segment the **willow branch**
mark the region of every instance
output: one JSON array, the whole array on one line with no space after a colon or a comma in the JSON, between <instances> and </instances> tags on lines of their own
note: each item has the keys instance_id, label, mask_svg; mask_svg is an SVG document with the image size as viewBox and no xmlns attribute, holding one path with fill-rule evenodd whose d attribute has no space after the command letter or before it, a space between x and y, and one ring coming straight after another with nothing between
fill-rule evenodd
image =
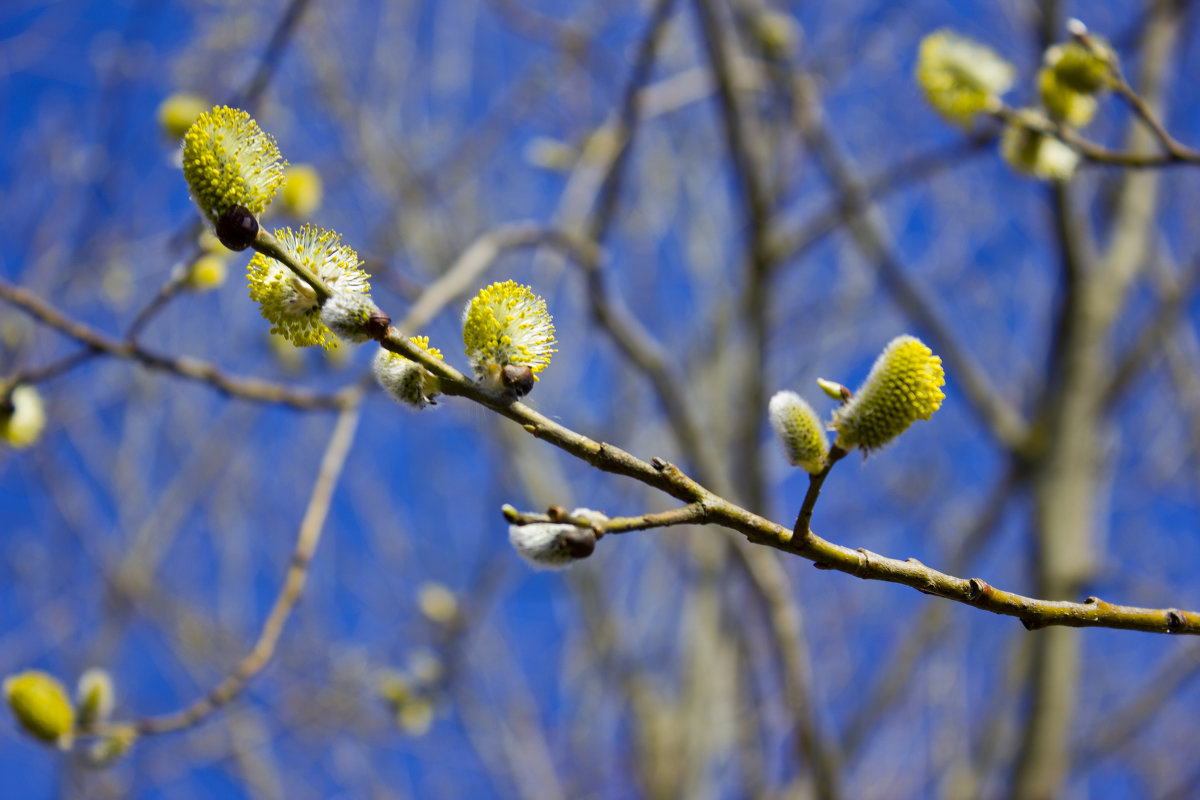
<instances>
[{"instance_id":1,"label":"willow branch","mask_svg":"<svg viewBox=\"0 0 1200 800\"><path fill-rule=\"evenodd\" d=\"M1168 154L1181 160L1200 164L1200 152L1181 143L1170 134L1159 119L1154 107L1128 81L1119 63L1114 59L1109 59L1109 71L1115 82L1114 92L1127 102L1137 116L1151 131ZM1159 11L1178 18L1184 3L1175 2L1175 9L1167 9L1165 2ZM1084 30L1076 36L1086 48L1095 52L1094 43Z\"/></svg>"},{"instance_id":2,"label":"willow branch","mask_svg":"<svg viewBox=\"0 0 1200 800\"><path fill-rule=\"evenodd\" d=\"M320 538L334 492L352 445L359 418L360 404L356 401L347 404L339 414L322 459L316 481L303 517L284 582L252 648L232 673L204 696L185 708L172 713L140 719L135 724L137 731L144 735L166 733L190 728L239 696L253 678L265 668L273 656L284 627L301 596L307 580L308 570Z\"/></svg>"},{"instance_id":3,"label":"willow branch","mask_svg":"<svg viewBox=\"0 0 1200 800\"><path fill-rule=\"evenodd\" d=\"M601 471L629 477L688 504L700 503L706 507L708 524L736 530L752 542L811 560L818 568L843 572L867 580L877 580L905 585L925 593L996 614L1018 618L1030 631L1050 626L1095 627L1162 633L1200 634L1200 613L1171 608L1155 609L1113 604L1093 596L1081 602L1041 600L994 587L979 578L961 578L930 568L915 559L902 560L844 546L823 539L806 526L828 470L814 479L794 530L775 523L718 496L668 462L658 458L645 461L612 444L596 441L543 415L524 404L487 391L455 369L399 335L393 327L380 342L383 347L418 363L439 377L445 394L471 400L521 425L526 432L574 456Z\"/></svg>"},{"instance_id":4,"label":"willow branch","mask_svg":"<svg viewBox=\"0 0 1200 800\"><path fill-rule=\"evenodd\" d=\"M1182 145L1169 138L1173 145L1164 152L1150 153L1111 149L1087 139L1068 126L1051 120L1039 121L1023 117L1018 111L1006 105L992 112L998 119L1020 125L1034 131L1055 137L1078 152L1084 161L1099 165L1114 166L1135 169L1149 169L1190 164L1200 164L1200 151ZM1138 97L1138 102L1144 107L1145 103Z\"/></svg>"},{"instance_id":5,"label":"willow branch","mask_svg":"<svg viewBox=\"0 0 1200 800\"><path fill-rule=\"evenodd\" d=\"M798 226L788 231L777 230L780 226L775 224L769 244L773 269L803 255L841 227L853 216L864 211L855 202L876 203L899 191L950 170L986 152L996 143L997 137L994 133L984 133L965 138L951 145L942 145L901 160L882 170L878 175L864 180L861 196L841 196Z\"/></svg>"},{"instance_id":6,"label":"willow branch","mask_svg":"<svg viewBox=\"0 0 1200 800\"><path fill-rule=\"evenodd\" d=\"M474 240L437 281L428 286L396 326L402 331L413 333L420 331L444 308L463 294L477 286L497 259L510 251L537 246L551 246L582 263L594 263L598 257L595 247L589 242L580 240L563 231L545 227L533 222L515 222L495 228Z\"/></svg>"},{"instance_id":7,"label":"willow branch","mask_svg":"<svg viewBox=\"0 0 1200 800\"><path fill-rule=\"evenodd\" d=\"M741 208L746 239L747 276L738 307L742 323L749 332L747 351L742 357L744 372L741 381L745 405L753 410L766 406L765 367L770 315L767 311L771 273L771 252L768 243L768 230L772 209L771 199L764 182L749 129L750 112L741 105L734 83L726 29L719 18L715 0L695 0L695 6L707 57L714 76L722 130L740 192ZM760 507L763 501L760 449L762 417L756 413L737 417L734 434L734 465L741 494L750 505Z\"/></svg>"},{"instance_id":8,"label":"willow branch","mask_svg":"<svg viewBox=\"0 0 1200 800\"><path fill-rule=\"evenodd\" d=\"M319 276L291 254L274 236L267 232L265 228L260 228L254 240L250 245L254 250L278 261L286 266L312 288L316 295L319 304L327 300L332 296L332 292Z\"/></svg>"},{"instance_id":9,"label":"willow branch","mask_svg":"<svg viewBox=\"0 0 1200 800\"><path fill-rule=\"evenodd\" d=\"M93 353L137 362L145 367L209 385L223 394L245 400L283 405L307 410L340 408L346 403L352 390L345 390L332 394L321 394L261 380L226 375L211 363L185 356L169 356L153 352L132 341L120 341L109 337L80 322L72 319L29 291L0 279L0 298L18 307L39 321L83 344ZM62 371L60 366L46 371L50 376Z\"/></svg>"},{"instance_id":10,"label":"willow branch","mask_svg":"<svg viewBox=\"0 0 1200 800\"><path fill-rule=\"evenodd\" d=\"M1153 721L1163 708L1177 699L1185 686L1200 676L1200 648L1193 646L1174 653L1157 669L1155 673L1129 701L1103 715L1104 724L1093 729L1091 739L1074 758L1081 763L1092 763L1114 754L1134 739Z\"/></svg>"},{"instance_id":11,"label":"willow branch","mask_svg":"<svg viewBox=\"0 0 1200 800\"><path fill-rule=\"evenodd\" d=\"M1183 313L1200 288L1200 259L1196 259L1181 278L1164 287L1158 309L1144 325L1129 348L1117 361L1117 365L1113 370L1109 384L1104 394L1104 406L1111 409L1139 375L1154 362L1165 341L1184 318Z\"/></svg>"},{"instance_id":12,"label":"willow branch","mask_svg":"<svg viewBox=\"0 0 1200 800\"><path fill-rule=\"evenodd\" d=\"M601 521L574 517L555 506L545 513L535 513L521 512L508 504L501 509L509 524L522 525L541 523L564 523L591 530L599 537L608 534L619 534L637 531L685 525L702 524L711 521L704 502L697 502L664 512L647 513L629 517L614 517Z\"/></svg>"}]
</instances>

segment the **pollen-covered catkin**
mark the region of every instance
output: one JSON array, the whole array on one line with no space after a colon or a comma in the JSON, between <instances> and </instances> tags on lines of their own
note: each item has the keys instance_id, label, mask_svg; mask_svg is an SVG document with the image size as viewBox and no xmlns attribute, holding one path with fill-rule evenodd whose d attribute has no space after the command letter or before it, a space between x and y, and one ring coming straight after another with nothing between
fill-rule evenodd
<instances>
[{"instance_id":1,"label":"pollen-covered catkin","mask_svg":"<svg viewBox=\"0 0 1200 800\"><path fill-rule=\"evenodd\" d=\"M837 444L844 449L859 447L867 451L878 448L902 433L916 420L928 420L940 406L945 396L941 389L945 382L941 360L922 342L913 336L903 335L892 340L875 362L866 380L848 403L835 411L832 424L838 433Z\"/></svg>"},{"instance_id":2,"label":"pollen-covered catkin","mask_svg":"<svg viewBox=\"0 0 1200 800\"><path fill-rule=\"evenodd\" d=\"M320 345L328 349L335 344L334 334L322 319L320 302L311 286L282 264L262 253L256 253L249 263L247 270L250 298L259 303L262 317L272 323L271 332L284 336L298 347ZM282 247L320 279L335 297L340 294L366 296L370 289L367 274L354 250L341 242L341 234L305 224L297 230L286 228L275 231L275 236ZM349 299L343 298L344 304L349 304Z\"/></svg>"},{"instance_id":3,"label":"pollen-covered catkin","mask_svg":"<svg viewBox=\"0 0 1200 800\"><path fill-rule=\"evenodd\" d=\"M999 105L998 98L1011 88L1016 74L1014 67L986 46L943 28L928 35L920 42L915 77L931 105L949 121L968 127L978 113Z\"/></svg>"},{"instance_id":4,"label":"pollen-covered catkin","mask_svg":"<svg viewBox=\"0 0 1200 800\"><path fill-rule=\"evenodd\" d=\"M768 408L771 425L782 445L789 463L802 468L811 473L819 472L823 467L829 448L827 435L816 413L806 401L794 392L780 391L770 399Z\"/></svg>"},{"instance_id":5,"label":"pollen-covered catkin","mask_svg":"<svg viewBox=\"0 0 1200 800\"><path fill-rule=\"evenodd\" d=\"M46 673L34 669L6 678L3 684L4 696L15 718L29 734L43 741L56 744L66 750L72 744L75 714L67 691L57 679Z\"/></svg>"},{"instance_id":6,"label":"pollen-covered catkin","mask_svg":"<svg viewBox=\"0 0 1200 800\"><path fill-rule=\"evenodd\" d=\"M513 383L526 390L513 393L522 395L538 380L538 376L548 365L554 350L555 334L553 323L544 300L533 293L531 289L510 280L493 284L483 289L470 301L464 313L463 338L466 353L477 379L494 391L509 391ZM505 367L529 367L530 376L523 376Z\"/></svg>"},{"instance_id":7,"label":"pollen-covered catkin","mask_svg":"<svg viewBox=\"0 0 1200 800\"><path fill-rule=\"evenodd\" d=\"M429 405L434 404L436 396L441 392L440 380L422 365L396 353L380 348L373 362L373 371L377 381L396 401L417 409L422 409ZM410 337L410 341L420 347L439 360L443 360L440 350L430 346L428 336Z\"/></svg>"},{"instance_id":8,"label":"pollen-covered catkin","mask_svg":"<svg viewBox=\"0 0 1200 800\"><path fill-rule=\"evenodd\" d=\"M223 106L217 106L198 117L184 135L183 158L183 171L194 201L204 215L214 222L230 209L241 206L254 215L261 214L271 202L283 180L285 163L273 138L261 130L255 120L244 111Z\"/></svg>"}]
</instances>

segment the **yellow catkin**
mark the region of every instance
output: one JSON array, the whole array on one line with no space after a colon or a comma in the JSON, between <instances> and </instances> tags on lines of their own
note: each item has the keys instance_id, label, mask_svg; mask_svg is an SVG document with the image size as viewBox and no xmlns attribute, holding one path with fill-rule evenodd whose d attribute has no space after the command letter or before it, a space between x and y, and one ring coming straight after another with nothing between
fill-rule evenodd
<instances>
[{"instance_id":1,"label":"yellow catkin","mask_svg":"<svg viewBox=\"0 0 1200 800\"><path fill-rule=\"evenodd\" d=\"M838 432L837 444L846 449L860 447L867 451L881 447L905 431L915 420L928 420L940 406L945 396L941 389L945 382L941 359L917 338L905 335L892 340L875 362L866 380L850 401L835 412L832 425Z\"/></svg>"}]
</instances>

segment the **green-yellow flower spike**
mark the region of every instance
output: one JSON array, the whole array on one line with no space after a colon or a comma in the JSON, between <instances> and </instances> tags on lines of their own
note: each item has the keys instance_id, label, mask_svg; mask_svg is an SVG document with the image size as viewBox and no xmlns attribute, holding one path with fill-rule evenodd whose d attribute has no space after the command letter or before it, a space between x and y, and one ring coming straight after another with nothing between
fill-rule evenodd
<instances>
[{"instance_id":1,"label":"green-yellow flower spike","mask_svg":"<svg viewBox=\"0 0 1200 800\"><path fill-rule=\"evenodd\" d=\"M1046 67L1039 72L1039 90L1043 104L1052 117L1074 127L1081 128L1090 123L1098 107L1098 101L1090 94L1082 93L1068 87L1057 77L1056 71Z\"/></svg>"},{"instance_id":2,"label":"green-yellow flower spike","mask_svg":"<svg viewBox=\"0 0 1200 800\"><path fill-rule=\"evenodd\" d=\"M184 284L193 291L202 292L212 291L220 287L226 281L226 263L224 258L214 253L205 253L192 262L186 273Z\"/></svg>"},{"instance_id":3,"label":"green-yellow flower spike","mask_svg":"<svg viewBox=\"0 0 1200 800\"><path fill-rule=\"evenodd\" d=\"M283 265L264 254L256 253L248 264L249 297L259 303L262 316L272 324L271 332L284 336L298 347L320 345L328 349L336 342L333 333L321 320L321 304L310 286ZM355 251L342 243L339 234L306 224L297 231L287 228L275 230L275 236L283 247L297 260L318 276L333 293L345 292L365 294L369 292L368 275L361 268L361 263Z\"/></svg>"},{"instance_id":4,"label":"green-yellow flower spike","mask_svg":"<svg viewBox=\"0 0 1200 800\"><path fill-rule=\"evenodd\" d=\"M920 44L915 78L936 110L949 120L964 127L970 125L977 113L998 106L998 97L1010 88L1015 78L1015 70L1011 65L988 47L943 28L926 36Z\"/></svg>"},{"instance_id":5,"label":"green-yellow flower spike","mask_svg":"<svg viewBox=\"0 0 1200 800\"><path fill-rule=\"evenodd\" d=\"M112 679L107 670L92 668L85 671L79 679L76 690L76 700L80 726L91 726L107 722L115 706L115 691Z\"/></svg>"},{"instance_id":6,"label":"green-yellow flower spike","mask_svg":"<svg viewBox=\"0 0 1200 800\"><path fill-rule=\"evenodd\" d=\"M158 107L157 112L158 121L165 135L176 142L181 139L196 120L210 108L210 103L198 95L186 93L175 93L166 98Z\"/></svg>"},{"instance_id":7,"label":"green-yellow flower spike","mask_svg":"<svg viewBox=\"0 0 1200 800\"><path fill-rule=\"evenodd\" d=\"M527 287L511 281L486 286L468 305L464 316L463 339L468 357L478 380L496 391L510 389L520 396L528 391L548 364L555 349L554 327L544 300L536 295Z\"/></svg>"},{"instance_id":8,"label":"green-yellow flower spike","mask_svg":"<svg viewBox=\"0 0 1200 800\"><path fill-rule=\"evenodd\" d=\"M219 106L200 116L184 135L183 170L193 198L204 215L214 222L233 207L242 206L254 215L261 214L271 202L283 179L285 165L274 139L260 129L257 123L245 111Z\"/></svg>"},{"instance_id":9,"label":"green-yellow flower spike","mask_svg":"<svg viewBox=\"0 0 1200 800\"><path fill-rule=\"evenodd\" d=\"M1079 156L1073 149L1053 136L1036 129L1037 126L1048 124L1044 117L1032 110L1026 109L1019 112L1019 118L1010 122L1004 132L1001 142L1001 154L1010 165L1019 172L1043 180L1065 181L1072 177L1079 161Z\"/></svg>"},{"instance_id":10,"label":"green-yellow flower spike","mask_svg":"<svg viewBox=\"0 0 1200 800\"><path fill-rule=\"evenodd\" d=\"M60 682L52 676L40 671L31 670L7 678L3 684L4 696L15 718L28 733L44 742L56 744L64 749L69 749L73 741L74 710L66 690Z\"/></svg>"},{"instance_id":11,"label":"green-yellow flower spike","mask_svg":"<svg viewBox=\"0 0 1200 800\"><path fill-rule=\"evenodd\" d=\"M782 391L775 394L769 402L769 419L776 434L783 446L789 463L802 468L811 473L821 472L829 449L828 437L814 410L806 401L794 392Z\"/></svg>"},{"instance_id":12,"label":"green-yellow flower spike","mask_svg":"<svg viewBox=\"0 0 1200 800\"><path fill-rule=\"evenodd\" d=\"M105 733L94 740L85 752L85 760L88 765L94 767L106 767L111 765L127 754L137 740L138 736L137 730L133 725L123 724L108 727Z\"/></svg>"},{"instance_id":13,"label":"green-yellow flower spike","mask_svg":"<svg viewBox=\"0 0 1200 800\"><path fill-rule=\"evenodd\" d=\"M1116 55L1110 45L1100 37L1088 34L1089 47L1076 40L1048 47L1044 57L1044 65L1053 72L1057 82L1067 89L1084 94L1094 94L1111 87L1114 81L1112 68L1116 63Z\"/></svg>"},{"instance_id":14,"label":"green-yellow flower spike","mask_svg":"<svg viewBox=\"0 0 1200 800\"><path fill-rule=\"evenodd\" d=\"M23 448L31 446L40 438L46 423L46 416L43 402L39 393L31 386L22 385L13 389L8 405L0 401L0 440L15 448Z\"/></svg>"},{"instance_id":15,"label":"green-yellow flower spike","mask_svg":"<svg viewBox=\"0 0 1200 800\"><path fill-rule=\"evenodd\" d=\"M764 10L756 15L752 22L751 31L758 41L759 45L768 56L774 58L785 58L795 51L799 37L796 23L788 14L771 10Z\"/></svg>"},{"instance_id":16,"label":"green-yellow flower spike","mask_svg":"<svg viewBox=\"0 0 1200 800\"><path fill-rule=\"evenodd\" d=\"M834 412L832 425L838 432L837 445L847 450L857 446L867 451L879 448L903 432L916 420L928 420L943 402L944 374L940 359L923 342L905 334L892 340L875 362L866 380L850 401Z\"/></svg>"},{"instance_id":17,"label":"green-yellow flower spike","mask_svg":"<svg viewBox=\"0 0 1200 800\"><path fill-rule=\"evenodd\" d=\"M281 199L284 209L293 216L302 218L310 216L320 207L323 196L323 185L320 175L313 166L306 164L299 164L288 167L284 172L285 179L281 193Z\"/></svg>"},{"instance_id":18,"label":"green-yellow flower spike","mask_svg":"<svg viewBox=\"0 0 1200 800\"><path fill-rule=\"evenodd\" d=\"M439 625L447 626L455 622L459 617L460 610L458 601L452 590L444 584L433 581L427 581L418 586L418 606L423 615L432 622Z\"/></svg>"},{"instance_id":19,"label":"green-yellow flower spike","mask_svg":"<svg viewBox=\"0 0 1200 800\"><path fill-rule=\"evenodd\" d=\"M441 387L439 379L420 364L390 351L380 348L373 362L373 369L377 382L396 400L418 410L435 403L435 397L440 393ZM434 347L430 347L427 336L410 337L410 341L427 352L436 359L443 360L441 351Z\"/></svg>"}]
</instances>

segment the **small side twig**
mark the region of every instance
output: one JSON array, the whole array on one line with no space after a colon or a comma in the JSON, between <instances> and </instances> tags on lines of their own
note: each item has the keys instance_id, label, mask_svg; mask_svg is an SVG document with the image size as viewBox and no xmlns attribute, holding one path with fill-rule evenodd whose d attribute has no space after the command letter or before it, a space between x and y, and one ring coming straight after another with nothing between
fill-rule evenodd
<instances>
[{"instance_id":1,"label":"small side twig","mask_svg":"<svg viewBox=\"0 0 1200 800\"><path fill-rule=\"evenodd\" d=\"M708 510L702 501L664 512L655 512L627 517L612 517L602 521L574 517L555 506L547 513L521 512L507 504L502 510L506 520L511 524L522 525L537 523L565 523L591 530L599 537L608 534L621 534L635 531L705 523L709 521Z\"/></svg>"},{"instance_id":2,"label":"small side twig","mask_svg":"<svg viewBox=\"0 0 1200 800\"><path fill-rule=\"evenodd\" d=\"M233 672L199 700L176 712L140 719L134 725L141 735L163 734L192 727L241 694L251 680L263 670L274 655L282 630L300 598L307 580L309 566L319 541L334 492L352 445L360 413L359 403L345 405L338 417L321 462L317 478L302 521L284 582L251 650L241 661ZM113 723L110 727L120 727L120 723Z\"/></svg>"},{"instance_id":3,"label":"small side twig","mask_svg":"<svg viewBox=\"0 0 1200 800\"><path fill-rule=\"evenodd\" d=\"M136 362L147 368L165 372L187 379L207 384L227 395L250 401L280 404L302 409L337 409L342 407L353 390L345 389L333 394L321 394L257 379L228 376L211 363L184 356L170 356L153 352L134 342L113 339L69 317L29 291L0 279L0 298L20 308L38 320L88 347L87 354L80 354L77 358L105 355ZM59 374L64 368L63 363L45 367L47 376ZM36 371L27 371L25 375L36 374Z\"/></svg>"}]
</instances>

